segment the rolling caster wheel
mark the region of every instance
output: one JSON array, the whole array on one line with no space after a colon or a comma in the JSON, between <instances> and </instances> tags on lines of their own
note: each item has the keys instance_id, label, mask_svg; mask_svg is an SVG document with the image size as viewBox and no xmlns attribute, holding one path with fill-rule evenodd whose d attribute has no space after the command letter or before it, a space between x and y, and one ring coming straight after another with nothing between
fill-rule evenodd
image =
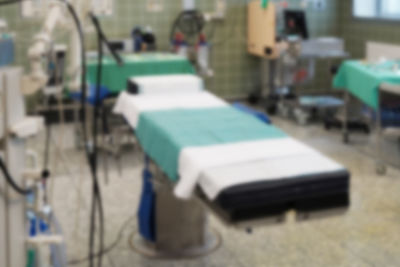
<instances>
[{"instance_id":1,"label":"rolling caster wheel","mask_svg":"<svg viewBox=\"0 0 400 267\"><path fill-rule=\"evenodd\" d=\"M307 124L309 120L309 115L305 112L300 109L295 109L294 111L294 115L297 123L302 126L308 125Z\"/></svg>"},{"instance_id":2,"label":"rolling caster wheel","mask_svg":"<svg viewBox=\"0 0 400 267\"><path fill-rule=\"evenodd\" d=\"M271 95L269 95L266 101L266 107L265 105L266 110L269 115L276 115L278 111L278 98L276 96Z\"/></svg>"},{"instance_id":3,"label":"rolling caster wheel","mask_svg":"<svg viewBox=\"0 0 400 267\"><path fill-rule=\"evenodd\" d=\"M330 131L331 127L331 126L330 122L326 121L325 120L324 125L325 130Z\"/></svg>"},{"instance_id":4,"label":"rolling caster wheel","mask_svg":"<svg viewBox=\"0 0 400 267\"><path fill-rule=\"evenodd\" d=\"M350 142L349 138L349 134L348 133L344 133L346 134L343 134L343 143L348 144L349 144L349 140Z\"/></svg>"},{"instance_id":5,"label":"rolling caster wheel","mask_svg":"<svg viewBox=\"0 0 400 267\"><path fill-rule=\"evenodd\" d=\"M380 175L385 175L387 172L387 167L383 164L377 164L376 169L377 174Z\"/></svg>"},{"instance_id":6,"label":"rolling caster wheel","mask_svg":"<svg viewBox=\"0 0 400 267\"><path fill-rule=\"evenodd\" d=\"M279 105L278 103L278 107L277 107L279 115L280 115L285 118L288 118L290 114L290 112L289 108L284 105L280 103Z\"/></svg>"},{"instance_id":7,"label":"rolling caster wheel","mask_svg":"<svg viewBox=\"0 0 400 267\"><path fill-rule=\"evenodd\" d=\"M276 105L271 105L266 107L266 111L268 115L276 115L277 111L277 109Z\"/></svg>"},{"instance_id":8,"label":"rolling caster wheel","mask_svg":"<svg viewBox=\"0 0 400 267\"><path fill-rule=\"evenodd\" d=\"M250 104L254 105L258 104L261 98L261 96L259 94L255 93L251 93L250 95L249 93L248 99L247 99Z\"/></svg>"}]
</instances>

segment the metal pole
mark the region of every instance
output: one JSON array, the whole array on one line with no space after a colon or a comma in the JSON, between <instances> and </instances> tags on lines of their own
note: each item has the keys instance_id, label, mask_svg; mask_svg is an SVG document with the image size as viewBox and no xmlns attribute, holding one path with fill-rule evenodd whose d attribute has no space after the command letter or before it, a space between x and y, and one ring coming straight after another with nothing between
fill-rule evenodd
<instances>
[{"instance_id":1,"label":"metal pole","mask_svg":"<svg viewBox=\"0 0 400 267\"><path fill-rule=\"evenodd\" d=\"M6 247L7 248L6 242L6 238L5 238L7 231L5 225L6 220L5 216L6 212L6 207L5 203L6 199L5 188L5 182L4 180L0 180L0 266L5 266L7 265L6 261L7 255ZM3 96L4 96L3 92L4 90L0 83L0 95L1 99L0 99L2 106L1 104L2 109L1 111L4 116L4 100ZM2 74L0 70L0 81L2 81ZM0 123L4 124L4 120ZM6 125L2 125L3 128Z\"/></svg>"},{"instance_id":2,"label":"metal pole","mask_svg":"<svg viewBox=\"0 0 400 267\"><path fill-rule=\"evenodd\" d=\"M270 60L269 63L269 94L272 95L276 93L275 78L276 74L277 60Z\"/></svg>"},{"instance_id":3,"label":"metal pole","mask_svg":"<svg viewBox=\"0 0 400 267\"><path fill-rule=\"evenodd\" d=\"M266 93L268 89L267 84L266 74L267 72L267 63L265 59L261 59L261 74L260 72L261 78L261 87L259 91L255 94L259 99L263 99L264 95L269 95L269 92L268 94ZM270 78L270 74L268 78L269 80Z\"/></svg>"},{"instance_id":4,"label":"metal pole","mask_svg":"<svg viewBox=\"0 0 400 267\"><path fill-rule=\"evenodd\" d=\"M3 72L3 87L4 125L4 140L5 162L11 174L18 183L22 182L23 178L22 174L25 166L25 140L12 137L10 131L10 126L22 120L25 113L24 104L20 90L20 84L21 70L18 68L10 68ZM4 236L6 241L6 261L7 267L22 266L26 263L26 259L25 230L26 230L24 209L25 211L25 203L24 198L16 195L9 189L8 185L5 185L5 212L4 216L5 222L6 232Z\"/></svg>"},{"instance_id":5,"label":"metal pole","mask_svg":"<svg viewBox=\"0 0 400 267\"><path fill-rule=\"evenodd\" d=\"M383 161L382 144L382 130L381 109L381 101L380 103L381 95L381 90L379 87L378 92L378 104L376 112L376 132L377 130L376 139L376 154L377 160L376 158L377 164L377 173L382 175L386 173L386 167Z\"/></svg>"},{"instance_id":6,"label":"metal pole","mask_svg":"<svg viewBox=\"0 0 400 267\"><path fill-rule=\"evenodd\" d=\"M3 109L3 135L3 140L4 148L3 146L4 154L4 162L8 167L9 163L8 146L9 133L8 120L7 87L7 75L3 75L2 83L3 95L2 101ZM9 219L9 187L7 183L4 183L4 192L5 212L4 216L5 232L5 258L6 266L10 266L10 253L11 255L10 246L10 242Z\"/></svg>"},{"instance_id":7,"label":"metal pole","mask_svg":"<svg viewBox=\"0 0 400 267\"><path fill-rule=\"evenodd\" d=\"M342 125L343 142L347 144L349 143L349 139L348 122L348 107L350 96L348 91L346 90L345 89L344 102L344 113Z\"/></svg>"}]
</instances>

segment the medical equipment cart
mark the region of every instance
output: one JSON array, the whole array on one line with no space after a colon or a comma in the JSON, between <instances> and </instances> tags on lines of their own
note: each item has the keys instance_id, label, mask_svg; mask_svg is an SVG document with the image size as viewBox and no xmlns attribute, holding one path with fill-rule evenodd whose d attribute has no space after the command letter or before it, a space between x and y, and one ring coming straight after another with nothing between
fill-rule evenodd
<instances>
[{"instance_id":1,"label":"medical equipment cart","mask_svg":"<svg viewBox=\"0 0 400 267\"><path fill-rule=\"evenodd\" d=\"M382 156L382 140L385 135L394 135L397 131L392 126L383 131L385 124L394 125L399 125L396 121L399 116L395 115L393 119L389 120L383 115L386 115L386 108L383 110L383 103L386 107L388 101L391 106L398 106L393 98L387 98L383 101L384 94L388 94L395 96L400 94L400 76L398 74L396 61L389 61L381 63L371 63L353 60L350 60L343 63L338 72L334 80L334 87L344 90L344 112L342 122L342 128L343 142L348 143L350 138L349 127L350 94L361 101L365 106L363 113L368 113L363 120L371 126L375 126L377 130L377 147L376 151L377 155L377 170L379 174L384 174L386 170L383 163ZM381 121L383 117L386 121Z\"/></svg>"},{"instance_id":2,"label":"medical equipment cart","mask_svg":"<svg viewBox=\"0 0 400 267\"><path fill-rule=\"evenodd\" d=\"M377 152L377 173L382 175L386 173L386 166L383 159L384 158L383 147L383 139L386 137L391 137L400 138L400 127L384 127L381 120L382 116L381 111L381 102L377 111L377 117L376 115L377 120L376 125L377 123L377 147L378 145ZM400 86L387 83L382 83L379 89L378 94L379 99L383 99L381 97L382 94L391 94L389 95L400 97Z\"/></svg>"}]
</instances>

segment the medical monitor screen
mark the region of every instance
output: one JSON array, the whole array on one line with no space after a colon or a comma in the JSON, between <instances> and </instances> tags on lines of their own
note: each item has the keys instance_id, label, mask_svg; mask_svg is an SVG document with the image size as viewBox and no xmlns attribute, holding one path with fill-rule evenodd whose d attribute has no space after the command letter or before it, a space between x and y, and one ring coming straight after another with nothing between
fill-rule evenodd
<instances>
[{"instance_id":1,"label":"medical monitor screen","mask_svg":"<svg viewBox=\"0 0 400 267\"><path fill-rule=\"evenodd\" d=\"M296 35L304 39L308 39L309 37L306 18L305 12L300 10L285 10L284 16L285 22L285 29L286 35Z\"/></svg>"}]
</instances>

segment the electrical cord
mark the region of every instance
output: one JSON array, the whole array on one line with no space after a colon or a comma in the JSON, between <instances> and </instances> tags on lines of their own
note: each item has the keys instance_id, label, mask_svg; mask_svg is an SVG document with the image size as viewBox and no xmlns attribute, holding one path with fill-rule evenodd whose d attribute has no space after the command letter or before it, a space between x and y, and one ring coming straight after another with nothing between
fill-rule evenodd
<instances>
[{"instance_id":1,"label":"electrical cord","mask_svg":"<svg viewBox=\"0 0 400 267\"><path fill-rule=\"evenodd\" d=\"M81 24L73 6L64 0L68 9L72 16L77 27L80 39L81 45L82 66L81 85L82 86L81 95L82 121L84 145L92 176L93 183L92 194L92 201L90 221L89 248L89 266L94 267L93 257L92 257L94 249L94 235L96 227L96 206L99 210L100 238L100 251L102 251L104 244L104 214L101 194L97 176L97 166L96 159L97 147L96 136L93 136L95 145L93 151L90 151L88 145L88 136L86 130L86 110L85 112L87 95L86 74L86 57L84 36ZM100 267L102 263L102 255L100 255L98 265ZM94 128L97 128L97 122L94 120Z\"/></svg>"},{"instance_id":2,"label":"electrical cord","mask_svg":"<svg viewBox=\"0 0 400 267\"><path fill-rule=\"evenodd\" d=\"M46 127L45 147L44 152L43 159L44 157L43 169L42 178L46 179L47 178L48 178L50 174L49 171L50 146L51 134L51 126L49 123Z\"/></svg>"},{"instance_id":3,"label":"electrical cord","mask_svg":"<svg viewBox=\"0 0 400 267\"><path fill-rule=\"evenodd\" d=\"M89 14L89 15L96 29L100 43L104 43L108 48L112 55L114 59L117 63L119 66L123 66L124 63L123 60L119 54L110 44L110 43L107 37L104 33L101 26L99 21L97 17L92 13ZM100 52L100 49L98 49L98 52ZM99 63L103 63L101 62L99 61Z\"/></svg>"},{"instance_id":4,"label":"electrical cord","mask_svg":"<svg viewBox=\"0 0 400 267\"><path fill-rule=\"evenodd\" d=\"M92 165L94 176L93 186L92 191L92 200L91 223L91 229L89 241L89 246L91 250L89 251L89 255L94 255L94 240L95 242L94 232L96 225L95 226L96 208L97 204L99 208L100 226L100 251L102 251L104 246L103 225L104 215L102 211L102 207L101 198L96 199L101 193L98 182L97 171L97 165L98 161L97 154L97 143L98 123L97 119L99 110L99 104L100 84L102 72L102 68L103 52L101 38L102 37L98 36L98 56L97 77L96 86L95 103L94 110L93 133L93 144ZM102 257L98 257L98 266L102 266ZM90 257L90 266L94 265L93 258L94 257Z\"/></svg>"},{"instance_id":5,"label":"electrical cord","mask_svg":"<svg viewBox=\"0 0 400 267\"><path fill-rule=\"evenodd\" d=\"M101 192L98 180L97 172L98 164L98 146L97 144L98 140L97 136L99 131L98 126L98 121L101 108L102 110L103 103L100 98L103 64L103 58L104 54L103 47L103 42L107 45L115 60L119 66L123 66L123 60L115 50L111 46L101 27L99 20L92 12L89 15L96 29L98 42L98 57L96 87L94 110L93 137L93 152L92 163L94 176L93 187L92 211L91 215L92 219L96 217L96 203L99 210L100 226L100 251L103 251L104 247L104 213L101 198ZM91 249L90 255L93 255L94 251L94 232L91 232L89 244ZM98 262L98 266L101 267L102 263L102 258L100 255ZM91 229L95 229L94 219L92 220ZM93 264L93 259L92 257L89 259L91 267ZM96 201L96 196L97 198L97 204Z\"/></svg>"},{"instance_id":6,"label":"electrical cord","mask_svg":"<svg viewBox=\"0 0 400 267\"><path fill-rule=\"evenodd\" d=\"M86 60L85 41L82 26L78 16L73 6L65 0L59 0L64 2L72 16L78 31L81 47L81 60L82 64L81 85L81 100L83 137L84 141L84 145L93 181L92 196L92 202L90 220L89 249L89 266L94 267L93 257L92 257L94 249L94 235L96 227L96 207L99 211L100 237L100 251L102 251L104 246L104 216L102 198L97 176L97 145L96 136L93 136L94 140L94 146L93 151L90 151L88 145L88 135L86 129L86 103L87 95L86 72ZM98 265L100 267L102 264L102 255L99 255L98 260L99 258ZM95 119L94 124L94 128L97 128L97 123ZM95 118L96 116L96 110L95 112Z\"/></svg>"},{"instance_id":7,"label":"electrical cord","mask_svg":"<svg viewBox=\"0 0 400 267\"><path fill-rule=\"evenodd\" d=\"M24 189L22 188L18 185L10 174L2 158L0 156L0 168L2 171L7 182L15 191L21 195L25 196L31 194L33 191L33 189Z\"/></svg>"},{"instance_id":8,"label":"electrical cord","mask_svg":"<svg viewBox=\"0 0 400 267\"><path fill-rule=\"evenodd\" d=\"M96 258L107 254L114 250L121 241L123 237L123 234L125 230L129 225L136 217L136 215L133 215L127 219L123 224L120 229L116 238L114 242L113 242L107 247L103 250L98 252L91 256L92 258ZM90 257L84 257L86 258L77 259L73 259L69 261L68 260L68 265L77 265L86 262L90 260Z\"/></svg>"},{"instance_id":9,"label":"electrical cord","mask_svg":"<svg viewBox=\"0 0 400 267\"><path fill-rule=\"evenodd\" d=\"M50 177L49 164L50 150L51 130L51 125L48 123L46 123L46 131L45 146L43 158L44 158L43 168L42 171L41 176L44 189L44 193L43 197L44 203L48 204L49 202L48 189L48 178Z\"/></svg>"}]
</instances>

